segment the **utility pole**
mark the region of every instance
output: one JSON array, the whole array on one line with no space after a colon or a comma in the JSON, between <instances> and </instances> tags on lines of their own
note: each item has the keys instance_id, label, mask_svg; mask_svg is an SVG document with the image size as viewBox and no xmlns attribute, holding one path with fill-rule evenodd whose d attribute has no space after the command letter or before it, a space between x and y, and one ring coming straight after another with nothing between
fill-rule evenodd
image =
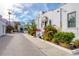
<instances>
[{"instance_id":1,"label":"utility pole","mask_svg":"<svg viewBox=\"0 0 79 59\"><path fill-rule=\"evenodd\" d=\"M10 24L10 17L11 13L9 8L8 12L9 18L9 26Z\"/></svg>"}]
</instances>

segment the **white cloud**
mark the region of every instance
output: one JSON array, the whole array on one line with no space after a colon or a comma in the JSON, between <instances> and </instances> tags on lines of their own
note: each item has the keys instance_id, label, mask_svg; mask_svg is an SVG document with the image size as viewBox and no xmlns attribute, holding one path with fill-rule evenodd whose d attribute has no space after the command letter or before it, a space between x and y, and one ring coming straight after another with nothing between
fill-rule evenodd
<instances>
[{"instance_id":1,"label":"white cloud","mask_svg":"<svg viewBox=\"0 0 79 59\"><path fill-rule=\"evenodd\" d=\"M11 9L14 4L15 3L10 3L2 2L2 4L0 0L0 15L4 16L2 17L8 19L9 15L8 17L8 9Z\"/></svg>"},{"instance_id":2,"label":"white cloud","mask_svg":"<svg viewBox=\"0 0 79 59\"><path fill-rule=\"evenodd\" d=\"M10 9L16 12L22 13L22 9L20 8L22 8L19 4L11 3L3 3L5 2L1 3L0 1L0 15L2 15L4 19L5 17L8 21L9 16L8 13L9 9ZM14 7L14 5L18 5L20 7L18 8ZM20 19L18 19L11 14L12 19L13 17L17 19L18 20Z\"/></svg>"},{"instance_id":3,"label":"white cloud","mask_svg":"<svg viewBox=\"0 0 79 59\"><path fill-rule=\"evenodd\" d=\"M28 15L23 19L21 20L23 21L27 21L33 19L30 15Z\"/></svg>"},{"instance_id":4,"label":"white cloud","mask_svg":"<svg viewBox=\"0 0 79 59\"><path fill-rule=\"evenodd\" d=\"M6 0L0 0L0 2L5 2L6 3L7 2L8 3L57 3L55 2L64 3L71 3L71 1L73 2L73 3L77 2L78 4L78 0L74 0L72 1L72 0L52 0L54 1L50 0L7 0L6 2L4 1Z\"/></svg>"},{"instance_id":5,"label":"white cloud","mask_svg":"<svg viewBox=\"0 0 79 59\"><path fill-rule=\"evenodd\" d=\"M9 18L8 13L8 9L10 9L14 10L14 12L22 13L22 15L19 17L21 18L25 16L29 18L30 19L34 19L29 15L27 15L29 11L27 8L30 8L33 4L32 3L28 3L23 5L18 3L13 2L15 1L9 2L9 0L6 2L3 0L2 4L1 2L0 5L0 14L3 15L4 18L8 19ZM32 10L33 17L34 16L36 16L38 12L39 11L36 11ZM19 21L19 20L15 15L11 15L11 16L14 20L15 17L15 20ZM27 10L25 11L23 11L23 10L25 6ZM45 7L47 8L46 4ZM12 0L10 0L10 1L11 1ZM23 12L24 12L25 13L23 13Z\"/></svg>"},{"instance_id":6,"label":"white cloud","mask_svg":"<svg viewBox=\"0 0 79 59\"><path fill-rule=\"evenodd\" d=\"M21 13L24 11L20 8L17 8L15 7L13 8L14 12Z\"/></svg>"},{"instance_id":7,"label":"white cloud","mask_svg":"<svg viewBox=\"0 0 79 59\"><path fill-rule=\"evenodd\" d=\"M19 3L15 3L17 4L13 5L13 7L21 8L21 9L25 7L23 6Z\"/></svg>"},{"instance_id":8,"label":"white cloud","mask_svg":"<svg viewBox=\"0 0 79 59\"><path fill-rule=\"evenodd\" d=\"M22 5L27 8L31 7L33 4L34 3L23 3Z\"/></svg>"},{"instance_id":9,"label":"white cloud","mask_svg":"<svg viewBox=\"0 0 79 59\"><path fill-rule=\"evenodd\" d=\"M29 3L25 4L27 3L20 4L22 3L18 3L14 5L13 4L13 9L14 11L22 13L22 12L27 13L27 11L24 12L23 9L31 7L33 4Z\"/></svg>"},{"instance_id":10,"label":"white cloud","mask_svg":"<svg viewBox=\"0 0 79 59\"><path fill-rule=\"evenodd\" d=\"M14 15L11 16L11 21L18 21L21 20Z\"/></svg>"},{"instance_id":11,"label":"white cloud","mask_svg":"<svg viewBox=\"0 0 79 59\"><path fill-rule=\"evenodd\" d=\"M27 15L29 11L25 11L20 17L21 18Z\"/></svg>"},{"instance_id":12,"label":"white cloud","mask_svg":"<svg viewBox=\"0 0 79 59\"><path fill-rule=\"evenodd\" d=\"M16 3L16 4L12 6L14 11L14 12L23 13L24 5L23 7L20 3Z\"/></svg>"}]
</instances>

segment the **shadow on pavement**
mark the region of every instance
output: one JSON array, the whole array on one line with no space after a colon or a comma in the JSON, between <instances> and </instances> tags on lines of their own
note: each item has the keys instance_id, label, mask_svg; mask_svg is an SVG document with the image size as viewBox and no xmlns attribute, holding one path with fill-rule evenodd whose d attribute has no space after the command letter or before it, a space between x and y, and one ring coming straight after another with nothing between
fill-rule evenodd
<instances>
[{"instance_id":1,"label":"shadow on pavement","mask_svg":"<svg viewBox=\"0 0 79 59\"><path fill-rule=\"evenodd\" d=\"M1 36L0 39L0 56L6 48L10 42L12 40L13 36L7 35L3 36Z\"/></svg>"}]
</instances>

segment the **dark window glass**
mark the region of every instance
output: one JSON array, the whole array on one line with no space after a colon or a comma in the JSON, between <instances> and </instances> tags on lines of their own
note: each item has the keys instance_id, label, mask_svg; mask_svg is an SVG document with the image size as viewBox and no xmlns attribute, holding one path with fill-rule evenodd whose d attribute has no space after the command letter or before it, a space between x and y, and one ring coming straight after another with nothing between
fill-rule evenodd
<instances>
[{"instance_id":1,"label":"dark window glass","mask_svg":"<svg viewBox=\"0 0 79 59\"><path fill-rule=\"evenodd\" d=\"M68 27L76 27L76 12L70 12L72 13L68 13L67 17L68 19L68 23L67 21L68 25L67 23Z\"/></svg>"}]
</instances>

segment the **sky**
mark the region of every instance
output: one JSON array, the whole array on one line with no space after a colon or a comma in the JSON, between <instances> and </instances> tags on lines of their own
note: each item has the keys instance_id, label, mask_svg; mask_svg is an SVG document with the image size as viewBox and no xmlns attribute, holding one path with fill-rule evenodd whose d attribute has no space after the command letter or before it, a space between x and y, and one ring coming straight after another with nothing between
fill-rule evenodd
<instances>
[{"instance_id":1,"label":"sky","mask_svg":"<svg viewBox=\"0 0 79 59\"><path fill-rule=\"evenodd\" d=\"M8 12L10 9L11 15L11 20L14 21L18 21L22 23L30 21L34 19L36 19L34 18L38 15L39 11L46 11L53 10L57 8L58 8L64 4L58 3L9 3L11 4L5 3L0 3L0 14L4 16L3 17L8 19Z\"/></svg>"},{"instance_id":2,"label":"sky","mask_svg":"<svg viewBox=\"0 0 79 59\"><path fill-rule=\"evenodd\" d=\"M60 7L61 6L63 5L59 3L19 3L21 4L17 4L13 6L14 13L13 14L20 20L18 21L25 22L30 21L34 19L35 19L36 15L38 15L39 11L46 11L53 10Z\"/></svg>"}]
</instances>

